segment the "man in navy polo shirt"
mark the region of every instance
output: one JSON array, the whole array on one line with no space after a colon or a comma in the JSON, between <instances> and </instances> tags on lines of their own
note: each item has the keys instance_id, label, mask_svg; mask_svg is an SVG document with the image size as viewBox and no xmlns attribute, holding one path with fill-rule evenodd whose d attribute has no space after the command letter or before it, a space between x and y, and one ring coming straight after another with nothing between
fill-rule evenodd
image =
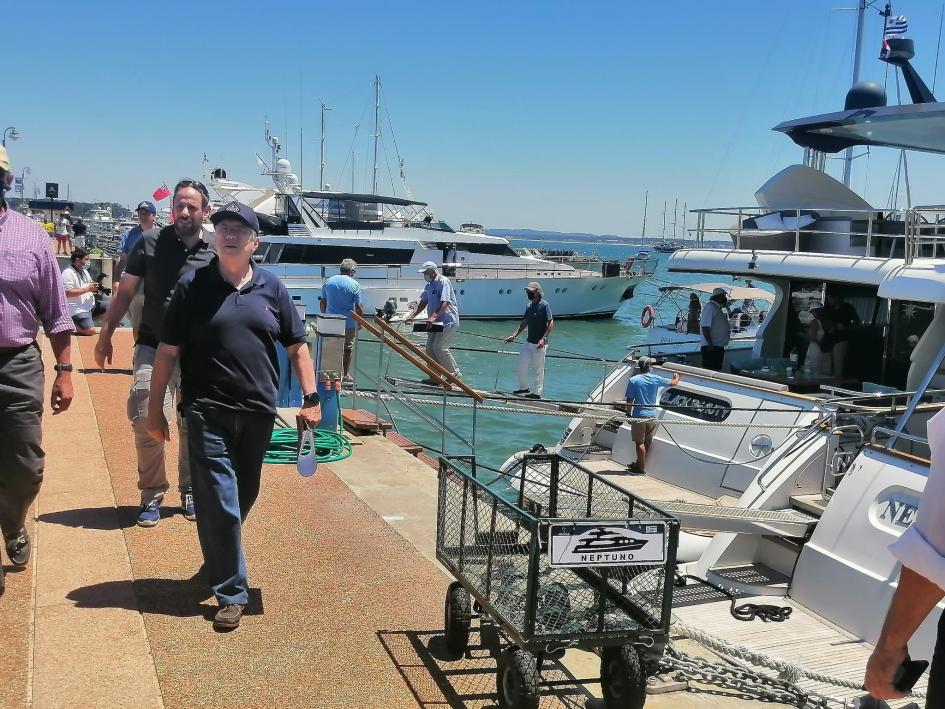
<instances>
[{"instance_id":1,"label":"man in navy polo shirt","mask_svg":"<svg viewBox=\"0 0 945 709\"><path fill-rule=\"evenodd\" d=\"M156 441L168 440L168 423L160 402L180 359L181 407L186 423L198 533L207 574L220 607L213 624L219 630L237 628L248 600L249 587L240 529L258 495L263 459L269 444L275 418L279 371L276 343L284 345L305 396L300 415L311 428L322 419L313 366L306 342L306 332L285 286L277 276L256 267L251 258L259 243L259 223L251 207L233 201L212 215L217 255L206 268L186 274L178 283L167 312L152 375L147 430Z\"/></svg>"}]
</instances>

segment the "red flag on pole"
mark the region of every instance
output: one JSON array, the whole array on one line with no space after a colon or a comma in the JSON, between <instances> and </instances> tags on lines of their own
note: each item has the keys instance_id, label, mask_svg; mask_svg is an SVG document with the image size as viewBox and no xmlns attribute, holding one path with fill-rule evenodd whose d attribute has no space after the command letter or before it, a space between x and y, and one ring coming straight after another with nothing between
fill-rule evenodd
<instances>
[{"instance_id":1,"label":"red flag on pole","mask_svg":"<svg viewBox=\"0 0 945 709\"><path fill-rule=\"evenodd\" d=\"M155 190L152 196L155 201L159 201L164 199L172 195L169 189L165 184Z\"/></svg>"}]
</instances>

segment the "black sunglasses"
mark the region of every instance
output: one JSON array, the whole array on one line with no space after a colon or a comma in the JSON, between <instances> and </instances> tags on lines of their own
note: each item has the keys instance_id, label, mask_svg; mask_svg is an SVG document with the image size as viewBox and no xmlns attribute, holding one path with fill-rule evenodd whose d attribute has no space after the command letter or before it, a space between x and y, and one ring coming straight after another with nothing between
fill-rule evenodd
<instances>
[{"instance_id":1,"label":"black sunglasses","mask_svg":"<svg viewBox=\"0 0 945 709\"><path fill-rule=\"evenodd\" d=\"M209 203L209 193L207 187L202 183L196 180L190 179L182 179L175 185L174 192L175 196L181 189L188 188L193 188L202 194Z\"/></svg>"}]
</instances>

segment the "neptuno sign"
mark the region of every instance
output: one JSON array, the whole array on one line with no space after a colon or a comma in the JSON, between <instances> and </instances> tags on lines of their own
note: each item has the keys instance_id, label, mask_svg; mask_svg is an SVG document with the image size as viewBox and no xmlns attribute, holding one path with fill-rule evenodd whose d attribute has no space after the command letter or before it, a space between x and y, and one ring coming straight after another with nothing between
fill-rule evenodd
<instances>
[{"instance_id":1,"label":"neptuno sign","mask_svg":"<svg viewBox=\"0 0 945 709\"><path fill-rule=\"evenodd\" d=\"M585 567L659 564L665 562L666 528L663 522L631 523L622 521L589 523L554 523L549 526L549 540L548 551L550 565L554 567Z\"/></svg>"}]
</instances>

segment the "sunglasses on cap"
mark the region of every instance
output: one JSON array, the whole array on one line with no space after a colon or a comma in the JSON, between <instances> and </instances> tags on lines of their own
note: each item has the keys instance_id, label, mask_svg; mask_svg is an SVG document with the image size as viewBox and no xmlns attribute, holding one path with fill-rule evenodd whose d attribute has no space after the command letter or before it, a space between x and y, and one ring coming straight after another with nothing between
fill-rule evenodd
<instances>
[{"instance_id":1,"label":"sunglasses on cap","mask_svg":"<svg viewBox=\"0 0 945 709\"><path fill-rule=\"evenodd\" d=\"M191 179L181 179L175 186L173 193L175 196L181 189L190 188L194 189L201 193L205 199L209 202L209 193L207 187L199 181Z\"/></svg>"}]
</instances>

